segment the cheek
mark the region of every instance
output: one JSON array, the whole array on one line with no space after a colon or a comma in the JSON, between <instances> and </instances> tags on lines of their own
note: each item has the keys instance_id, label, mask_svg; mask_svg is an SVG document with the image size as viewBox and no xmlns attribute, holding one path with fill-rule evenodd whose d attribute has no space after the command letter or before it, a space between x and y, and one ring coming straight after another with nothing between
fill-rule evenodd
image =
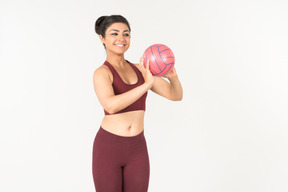
<instances>
[{"instance_id":1,"label":"cheek","mask_svg":"<svg viewBox=\"0 0 288 192\"><path fill-rule=\"evenodd\" d=\"M127 45L127 50L130 46L130 40L128 40L126 41Z\"/></svg>"},{"instance_id":2,"label":"cheek","mask_svg":"<svg viewBox=\"0 0 288 192\"><path fill-rule=\"evenodd\" d=\"M113 44L114 41L116 41L112 38L108 38L110 39L106 39L106 43L109 44Z\"/></svg>"}]
</instances>

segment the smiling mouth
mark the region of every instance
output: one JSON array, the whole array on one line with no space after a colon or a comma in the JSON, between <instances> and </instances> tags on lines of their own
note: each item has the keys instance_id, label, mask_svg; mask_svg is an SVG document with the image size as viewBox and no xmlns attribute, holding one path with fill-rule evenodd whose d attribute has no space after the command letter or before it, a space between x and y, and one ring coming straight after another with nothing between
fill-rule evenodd
<instances>
[{"instance_id":1,"label":"smiling mouth","mask_svg":"<svg viewBox=\"0 0 288 192\"><path fill-rule=\"evenodd\" d=\"M126 46L123 44L114 44L115 46L121 48Z\"/></svg>"}]
</instances>

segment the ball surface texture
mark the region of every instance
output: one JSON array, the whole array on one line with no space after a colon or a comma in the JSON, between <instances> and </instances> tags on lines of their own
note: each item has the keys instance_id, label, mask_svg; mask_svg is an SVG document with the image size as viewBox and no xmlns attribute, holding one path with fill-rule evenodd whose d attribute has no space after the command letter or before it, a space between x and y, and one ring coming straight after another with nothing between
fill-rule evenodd
<instances>
[{"instance_id":1,"label":"ball surface texture","mask_svg":"<svg viewBox=\"0 0 288 192\"><path fill-rule=\"evenodd\" d=\"M162 76L168 73L173 69L175 61L175 59L174 55L172 51L168 46L161 44L156 44L149 46L145 51L143 55L144 61L144 66L146 66L147 61L149 58L149 68L153 76Z\"/></svg>"}]
</instances>

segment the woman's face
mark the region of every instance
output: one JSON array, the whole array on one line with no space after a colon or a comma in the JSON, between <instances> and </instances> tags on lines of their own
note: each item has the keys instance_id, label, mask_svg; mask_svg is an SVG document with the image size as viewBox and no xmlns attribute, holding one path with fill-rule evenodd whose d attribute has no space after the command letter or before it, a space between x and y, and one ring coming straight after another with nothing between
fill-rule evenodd
<instances>
[{"instance_id":1,"label":"woman's face","mask_svg":"<svg viewBox=\"0 0 288 192\"><path fill-rule=\"evenodd\" d=\"M104 39L101 35L100 37L101 41L105 44L105 46L108 54L109 53L120 55L124 54L125 51L129 48L130 44L130 33L129 29L127 25L123 23L114 23L106 30L105 34L105 38Z\"/></svg>"}]
</instances>

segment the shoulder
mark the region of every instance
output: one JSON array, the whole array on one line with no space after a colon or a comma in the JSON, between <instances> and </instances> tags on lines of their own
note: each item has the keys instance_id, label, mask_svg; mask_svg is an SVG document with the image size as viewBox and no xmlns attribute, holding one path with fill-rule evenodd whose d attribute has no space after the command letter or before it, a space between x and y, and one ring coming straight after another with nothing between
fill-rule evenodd
<instances>
[{"instance_id":1,"label":"shoulder","mask_svg":"<svg viewBox=\"0 0 288 192\"><path fill-rule=\"evenodd\" d=\"M96 69L95 68L94 75L95 73L98 74L102 74L105 73L103 74L108 73L110 72L111 73L110 69L105 65L101 65L101 66Z\"/></svg>"},{"instance_id":2,"label":"shoulder","mask_svg":"<svg viewBox=\"0 0 288 192\"><path fill-rule=\"evenodd\" d=\"M101 66L97 68L94 72L93 77L94 80L101 79L105 79L110 78L108 79L113 80L113 75L109 68L105 65L101 65Z\"/></svg>"}]
</instances>

